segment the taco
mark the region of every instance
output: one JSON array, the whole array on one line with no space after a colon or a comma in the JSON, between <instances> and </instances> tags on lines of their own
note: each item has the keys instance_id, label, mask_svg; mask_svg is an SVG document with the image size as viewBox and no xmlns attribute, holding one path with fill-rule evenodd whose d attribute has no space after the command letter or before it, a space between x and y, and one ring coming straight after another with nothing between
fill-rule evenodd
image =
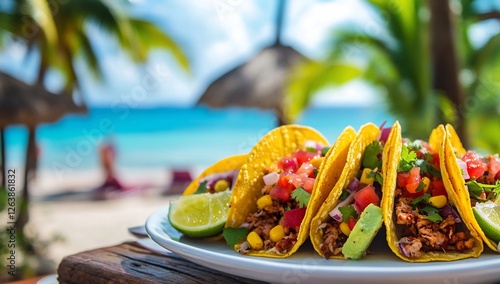
<instances>
[{"instance_id":1,"label":"taco","mask_svg":"<svg viewBox=\"0 0 500 284\"><path fill-rule=\"evenodd\" d=\"M387 160L387 168L393 168L397 170L388 170L385 179L384 193L385 197L383 205L388 245L395 254L402 259L409 262L450 261L473 257L478 257L483 250L482 240L470 224L469 219L452 188L449 176L445 169L444 150L444 143L446 135L444 126L440 125L431 132L428 143L420 140L411 141L397 137L393 142L395 158Z\"/></svg>"},{"instance_id":2,"label":"taco","mask_svg":"<svg viewBox=\"0 0 500 284\"><path fill-rule=\"evenodd\" d=\"M483 229L476 219L473 208L477 206L484 206L500 204L500 161L498 154L492 155L480 155L473 151L466 151L463 146L454 128L450 125L446 125L447 138L445 145L445 158L446 170L448 171L452 185L457 195L461 201L465 212L470 218L472 225L484 241L488 247L495 251L499 252L500 237L497 232L492 232L486 228Z\"/></svg>"},{"instance_id":3,"label":"taco","mask_svg":"<svg viewBox=\"0 0 500 284\"><path fill-rule=\"evenodd\" d=\"M224 158L218 161L204 170L197 178L192 181L184 191L182 195L189 195L197 193L211 192L210 193L220 192L234 187L234 183L239 172L246 160L248 156L247 154L241 154Z\"/></svg>"},{"instance_id":4,"label":"taco","mask_svg":"<svg viewBox=\"0 0 500 284\"><path fill-rule=\"evenodd\" d=\"M382 194L383 175L386 170L383 161L392 149L391 144L392 137L401 130L397 121L391 128L380 128L371 123L362 126L351 145L348 155L346 164L338 181L331 190L328 197L319 210L317 215L311 221L310 233L311 241L315 249L319 254L327 259L342 259L346 258L359 259L365 254L366 250L382 225L382 210L379 206L381 202Z\"/></svg>"},{"instance_id":5,"label":"taco","mask_svg":"<svg viewBox=\"0 0 500 284\"><path fill-rule=\"evenodd\" d=\"M290 125L276 128L264 136L254 147L249 154L248 159L236 181L235 187L230 202L230 208L224 234L232 230L244 230L242 237L233 244L227 243L241 254L256 256L282 258L292 255L309 236L309 226L310 220L324 200L332 186L339 179L341 170L345 163L350 142L355 136L355 130L348 126L341 134L331 148L328 148L329 143L319 132L311 128L297 125Z\"/></svg>"}]
</instances>

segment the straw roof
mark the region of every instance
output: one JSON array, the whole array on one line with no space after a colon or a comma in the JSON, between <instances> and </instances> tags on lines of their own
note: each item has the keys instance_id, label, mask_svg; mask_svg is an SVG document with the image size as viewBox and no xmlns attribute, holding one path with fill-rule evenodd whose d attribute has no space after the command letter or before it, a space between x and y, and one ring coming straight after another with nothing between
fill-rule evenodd
<instances>
[{"instance_id":1,"label":"straw roof","mask_svg":"<svg viewBox=\"0 0 500 284\"><path fill-rule=\"evenodd\" d=\"M264 109L273 109L279 112L282 112L283 97L283 93L286 87L288 76L292 69L292 66L305 58L304 56L291 47L275 44L262 50L253 58L229 71L216 80L210 85L199 99L197 104L203 104L212 107L226 107L230 106L253 107Z\"/></svg>"},{"instance_id":2,"label":"straw roof","mask_svg":"<svg viewBox=\"0 0 500 284\"><path fill-rule=\"evenodd\" d=\"M15 124L21 124L29 126L36 126L36 124L53 122L57 120L67 113L85 113L87 109L83 106L77 106L69 96L55 94L48 91L42 86L38 85L30 85L11 76L0 71L0 126L5 126Z\"/></svg>"}]
</instances>

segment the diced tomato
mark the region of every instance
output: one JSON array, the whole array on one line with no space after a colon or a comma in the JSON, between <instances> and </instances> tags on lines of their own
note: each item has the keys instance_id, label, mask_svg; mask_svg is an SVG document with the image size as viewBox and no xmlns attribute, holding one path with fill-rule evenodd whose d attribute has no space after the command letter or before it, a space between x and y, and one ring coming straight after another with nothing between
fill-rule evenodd
<instances>
[{"instance_id":1,"label":"diced tomato","mask_svg":"<svg viewBox=\"0 0 500 284\"><path fill-rule=\"evenodd\" d=\"M493 177L494 180L500 179L500 161L497 156L490 156L490 160L488 163L487 168L489 175L489 177Z\"/></svg>"},{"instance_id":2,"label":"diced tomato","mask_svg":"<svg viewBox=\"0 0 500 284\"><path fill-rule=\"evenodd\" d=\"M439 153L435 153L431 155L433 156L433 161L432 165L433 165L437 168L439 169L440 167L440 160Z\"/></svg>"},{"instance_id":3,"label":"diced tomato","mask_svg":"<svg viewBox=\"0 0 500 284\"><path fill-rule=\"evenodd\" d=\"M311 160L312 159L320 156L319 153L315 152L310 152L302 150L298 150L292 154L292 157L295 158L299 165L300 165Z\"/></svg>"},{"instance_id":4,"label":"diced tomato","mask_svg":"<svg viewBox=\"0 0 500 284\"><path fill-rule=\"evenodd\" d=\"M470 177L473 178L478 178L482 176L486 170L486 166L485 165L481 159L476 153L468 151L465 155L462 156L462 161L466 162L467 166L467 170Z\"/></svg>"},{"instance_id":5,"label":"diced tomato","mask_svg":"<svg viewBox=\"0 0 500 284\"><path fill-rule=\"evenodd\" d=\"M285 172L296 172L298 168L298 164L296 159L295 158L285 157L280 160L277 167Z\"/></svg>"},{"instance_id":6,"label":"diced tomato","mask_svg":"<svg viewBox=\"0 0 500 284\"><path fill-rule=\"evenodd\" d=\"M285 189L278 186L276 186L272 188L269 194L270 194L271 198L281 200L285 202L291 199L291 191L289 191Z\"/></svg>"},{"instance_id":7,"label":"diced tomato","mask_svg":"<svg viewBox=\"0 0 500 284\"><path fill-rule=\"evenodd\" d=\"M352 231L356 223L356 221L353 215L349 216L348 219L347 224L350 230Z\"/></svg>"},{"instance_id":8,"label":"diced tomato","mask_svg":"<svg viewBox=\"0 0 500 284\"><path fill-rule=\"evenodd\" d=\"M285 189L290 192L294 190L296 188L293 183L292 180L292 176L290 173L284 172L285 173L281 173L277 182L276 181L276 186Z\"/></svg>"},{"instance_id":9,"label":"diced tomato","mask_svg":"<svg viewBox=\"0 0 500 284\"><path fill-rule=\"evenodd\" d=\"M301 164L297 171L297 174L305 173L309 177L313 178L315 176L314 173L315 167L311 164L307 162L305 162Z\"/></svg>"},{"instance_id":10,"label":"diced tomato","mask_svg":"<svg viewBox=\"0 0 500 284\"><path fill-rule=\"evenodd\" d=\"M281 225L286 228L293 228L298 233L299 229L301 223L304 218L306 210L306 209L307 208L303 207L302 208L292 209L284 212L284 214L280 222Z\"/></svg>"},{"instance_id":11,"label":"diced tomato","mask_svg":"<svg viewBox=\"0 0 500 284\"><path fill-rule=\"evenodd\" d=\"M380 205L380 197L376 194L375 187L371 185L367 185L367 186L363 188L354 194L355 205L358 209L360 214L369 204L373 203L378 206Z\"/></svg>"},{"instance_id":12,"label":"diced tomato","mask_svg":"<svg viewBox=\"0 0 500 284\"><path fill-rule=\"evenodd\" d=\"M308 192L308 193L312 193L313 187L314 189L315 178L307 178L304 183L303 186L304 190Z\"/></svg>"},{"instance_id":13,"label":"diced tomato","mask_svg":"<svg viewBox=\"0 0 500 284\"><path fill-rule=\"evenodd\" d=\"M397 184L398 188L404 188L406 186L409 175L409 173L408 173L402 172L404 173L398 173L397 176Z\"/></svg>"},{"instance_id":14,"label":"diced tomato","mask_svg":"<svg viewBox=\"0 0 500 284\"><path fill-rule=\"evenodd\" d=\"M430 192L432 196L437 196L442 195L447 196L447 194L443 181L438 179L435 179L431 181L430 186Z\"/></svg>"},{"instance_id":15,"label":"diced tomato","mask_svg":"<svg viewBox=\"0 0 500 284\"><path fill-rule=\"evenodd\" d=\"M407 180L407 184L405 186L406 190L410 193L416 193L421 180L420 172L420 168L418 167L414 167L409 171L409 175Z\"/></svg>"}]
</instances>

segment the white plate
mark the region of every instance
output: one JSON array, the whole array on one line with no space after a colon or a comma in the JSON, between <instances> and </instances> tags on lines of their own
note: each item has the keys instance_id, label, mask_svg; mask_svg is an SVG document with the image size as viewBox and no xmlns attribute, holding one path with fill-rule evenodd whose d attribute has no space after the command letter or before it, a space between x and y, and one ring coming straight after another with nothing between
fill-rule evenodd
<instances>
[{"instance_id":1,"label":"white plate","mask_svg":"<svg viewBox=\"0 0 500 284\"><path fill-rule=\"evenodd\" d=\"M385 242L385 232L380 231L370 248L373 254L367 255L361 260L327 260L319 256L308 242L289 258L279 259L245 256L239 254L227 246L224 241L213 241L199 240L185 237L173 228L166 217L168 210L168 206L151 214L146 222L146 229L151 238L161 246L195 263L230 274L258 280L276 283L332 283L338 281L337 283L435 283L447 284L468 283L491 283L500 282L500 255L491 251L486 247L481 257L449 262L409 263L401 260L392 253Z\"/></svg>"}]
</instances>

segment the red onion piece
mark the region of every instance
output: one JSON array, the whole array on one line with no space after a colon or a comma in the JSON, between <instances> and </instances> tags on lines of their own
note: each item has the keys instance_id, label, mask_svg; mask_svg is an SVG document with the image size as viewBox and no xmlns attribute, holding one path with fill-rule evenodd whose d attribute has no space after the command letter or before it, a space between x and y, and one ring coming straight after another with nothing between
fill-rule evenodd
<instances>
[{"instance_id":1,"label":"red onion piece","mask_svg":"<svg viewBox=\"0 0 500 284\"><path fill-rule=\"evenodd\" d=\"M266 186L272 185L276 183L277 182L279 178L279 174L276 172L272 172L264 176L263 177L264 182Z\"/></svg>"},{"instance_id":2,"label":"red onion piece","mask_svg":"<svg viewBox=\"0 0 500 284\"><path fill-rule=\"evenodd\" d=\"M355 177L349 184L347 187L347 189L349 192L353 192L357 190L359 185L360 181Z\"/></svg>"},{"instance_id":3,"label":"red onion piece","mask_svg":"<svg viewBox=\"0 0 500 284\"><path fill-rule=\"evenodd\" d=\"M457 158L456 160L458 165L460 168L461 173L464 180L466 180L470 179L470 177L468 173L467 166L466 162L462 161L462 160Z\"/></svg>"},{"instance_id":4,"label":"red onion piece","mask_svg":"<svg viewBox=\"0 0 500 284\"><path fill-rule=\"evenodd\" d=\"M461 223L462 221L462 220L459 215L454 208L447 204L447 205L442 208L441 207L440 214L443 218L447 218L445 217L450 216L454 217L455 223Z\"/></svg>"},{"instance_id":5,"label":"red onion piece","mask_svg":"<svg viewBox=\"0 0 500 284\"><path fill-rule=\"evenodd\" d=\"M380 129L380 133L378 139L380 142L385 143L387 140L391 131L392 127L385 127L384 129L385 122L381 125Z\"/></svg>"},{"instance_id":6,"label":"red onion piece","mask_svg":"<svg viewBox=\"0 0 500 284\"><path fill-rule=\"evenodd\" d=\"M338 203L333 210L330 211L329 214L335 221L340 222L342 221L342 215L338 208L352 203L354 199L354 197L355 191L351 192L350 192L349 196L344 200Z\"/></svg>"},{"instance_id":7,"label":"red onion piece","mask_svg":"<svg viewBox=\"0 0 500 284\"><path fill-rule=\"evenodd\" d=\"M220 180L225 180L231 185L232 185L234 180L235 180L239 172L239 170L234 170L230 171L221 173L217 173L206 176L198 181L200 184L206 181L207 181L206 187L209 188L214 188L215 184Z\"/></svg>"}]
</instances>

